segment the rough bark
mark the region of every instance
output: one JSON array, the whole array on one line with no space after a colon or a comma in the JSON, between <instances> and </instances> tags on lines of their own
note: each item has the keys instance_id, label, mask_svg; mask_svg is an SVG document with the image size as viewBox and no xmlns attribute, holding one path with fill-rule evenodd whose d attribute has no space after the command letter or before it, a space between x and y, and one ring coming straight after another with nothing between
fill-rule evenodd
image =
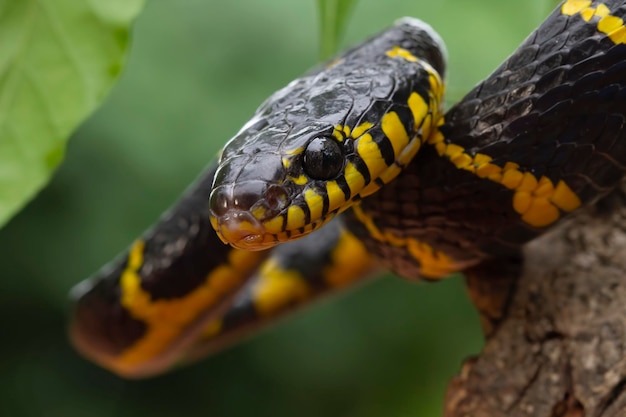
<instances>
[{"instance_id":1,"label":"rough bark","mask_svg":"<svg viewBox=\"0 0 626 417\"><path fill-rule=\"evenodd\" d=\"M460 374L449 384L444 413L446 417L609 417L626 416L626 180L621 188L592 207L577 214L546 235L525 247L520 275L490 267L480 273L469 274L468 286L474 302L483 314L488 338L482 353L476 358L466 361Z\"/></svg>"}]
</instances>

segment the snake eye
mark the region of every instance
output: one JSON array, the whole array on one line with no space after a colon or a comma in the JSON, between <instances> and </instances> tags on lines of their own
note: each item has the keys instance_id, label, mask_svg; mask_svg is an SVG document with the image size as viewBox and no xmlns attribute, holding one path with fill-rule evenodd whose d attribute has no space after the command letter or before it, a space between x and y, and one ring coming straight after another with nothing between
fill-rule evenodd
<instances>
[{"instance_id":1,"label":"snake eye","mask_svg":"<svg viewBox=\"0 0 626 417\"><path fill-rule=\"evenodd\" d=\"M317 137L309 143L304 153L303 167L307 175L313 179L324 180L328 180L337 177L344 167L344 154L341 146L333 139L326 137Z\"/></svg>"}]
</instances>

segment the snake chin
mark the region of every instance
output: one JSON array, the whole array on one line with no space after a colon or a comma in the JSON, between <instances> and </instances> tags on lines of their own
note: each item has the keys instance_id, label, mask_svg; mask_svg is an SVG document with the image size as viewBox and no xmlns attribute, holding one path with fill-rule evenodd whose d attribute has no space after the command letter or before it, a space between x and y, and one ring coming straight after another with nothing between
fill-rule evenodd
<instances>
[{"instance_id":1,"label":"snake chin","mask_svg":"<svg viewBox=\"0 0 626 417\"><path fill-rule=\"evenodd\" d=\"M281 243L302 238L317 230L329 222L335 215L329 215L312 222L303 227L291 230L284 230L278 233L267 228L264 221L257 219L251 212L240 210L231 210L220 216L211 218L212 225L221 241L237 249L249 251L259 251L269 249Z\"/></svg>"},{"instance_id":2,"label":"snake chin","mask_svg":"<svg viewBox=\"0 0 626 417\"><path fill-rule=\"evenodd\" d=\"M265 239L268 234L260 221L253 216L250 212L241 210L230 210L220 216L212 219L213 225L219 237L225 244L229 244L235 248L253 251L267 249L273 245Z\"/></svg>"}]
</instances>

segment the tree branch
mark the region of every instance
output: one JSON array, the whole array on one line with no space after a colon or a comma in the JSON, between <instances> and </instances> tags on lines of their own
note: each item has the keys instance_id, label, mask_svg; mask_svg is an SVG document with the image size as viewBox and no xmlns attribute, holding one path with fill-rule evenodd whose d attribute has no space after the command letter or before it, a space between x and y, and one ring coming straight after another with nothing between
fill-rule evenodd
<instances>
[{"instance_id":1,"label":"tree branch","mask_svg":"<svg viewBox=\"0 0 626 417\"><path fill-rule=\"evenodd\" d=\"M518 274L489 266L469 273L467 283L473 300L483 315L488 339L480 357L466 361L460 374L451 383L448 389L445 410L445 417L604 417L626 416L626 182L621 187L594 206L572 217L553 231L525 247L519 280L513 278Z\"/></svg>"}]
</instances>

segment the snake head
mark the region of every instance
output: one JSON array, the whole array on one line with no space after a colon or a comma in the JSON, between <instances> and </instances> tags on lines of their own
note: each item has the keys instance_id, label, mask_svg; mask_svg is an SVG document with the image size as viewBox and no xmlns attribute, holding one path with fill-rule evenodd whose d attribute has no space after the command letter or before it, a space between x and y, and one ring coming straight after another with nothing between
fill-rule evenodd
<instances>
[{"instance_id":1,"label":"snake head","mask_svg":"<svg viewBox=\"0 0 626 417\"><path fill-rule=\"evenodd\" d=\"M213 226L223 241L241 249L262 250L281 242L301 237L317 229L334 217L395 178L414 156L438 119L443 88L441 78L445 56L440 40L430 27L414 19L403 19L386 32L332 60L325 66L291 83L271 96L257 111L255 115L224 148L209 200Z\"/></svg>"},{"instance_id":2,"label":"snake head","mask_svg":"<svg viewBox=\"0 0 626 417\"><path fill-rule=\"evenodd\" d=\"M223 241L239 248L251 250L265 249L281 242L303 236L325 224L339 212L347 208L346 203L351 193L344 176L347 156L354 154L353 143L333 136L334 124L319 121L301 126L275 122L269 123L265 120L256 120L240 132L224 149L209 200L213 226ZM267 143L277 144L269 149Z\"/></svg>"}]
</instances>

